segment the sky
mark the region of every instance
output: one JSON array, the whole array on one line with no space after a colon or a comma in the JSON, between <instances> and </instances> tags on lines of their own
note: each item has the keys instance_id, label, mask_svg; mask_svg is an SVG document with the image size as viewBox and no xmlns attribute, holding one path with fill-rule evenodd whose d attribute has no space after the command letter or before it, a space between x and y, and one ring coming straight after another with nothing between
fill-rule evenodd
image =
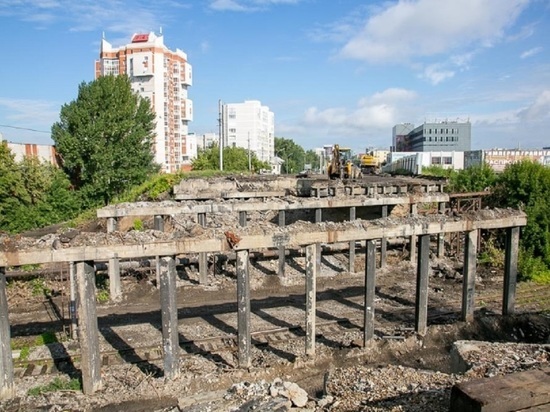
<instances>
[{"instance_id":1,"label":"sky","mask_svg":"<svg viewBox=\"0 0 550 412\"><path fill-rule=\"evenodd\" d=\"M2 50L0 69L0 132L5 140L22 143L51 144L50 131L63 105L76 99L79 84L92 81L102 35L115 46L129 43L133 33L162 32L167 48L184 50L193 69L193 84L187 92L194 105L194 120L189 123L189 131L197 134L216 133L218 129L218 102L237 103L247 100L258 100L275 114L275 136L290 139L307 149L335 143L361 151L370 148L388 149L391 144L393 125L401 123L419 124L435 121L470 121L472 125L472 149L507 148L539 148L550 145L550 0L399 0L395 1L323 0L163 0L150 1L97 0L0 0L0 30Z\"/></svg>"}]
</instances>

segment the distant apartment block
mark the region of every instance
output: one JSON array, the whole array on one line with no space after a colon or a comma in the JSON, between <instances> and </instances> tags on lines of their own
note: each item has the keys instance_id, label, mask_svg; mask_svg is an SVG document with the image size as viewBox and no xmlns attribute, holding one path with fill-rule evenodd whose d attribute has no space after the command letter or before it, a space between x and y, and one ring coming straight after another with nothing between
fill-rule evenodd
<instances>
[{"instance_id":1,"label":"distant apartment block","mask_svg":"<svg viewBox=\"0 0 550 412\"><path fill-rule=\"evenodd\" d=\"M468 121L446 121L425 123L416 127L410 123L405 123L394 126L392 138L392 151L401 152L453 151L467 151L471 150L471 123Z\"/></svg>"},{"instance_id":2,"label":"distant apartment block","mask_svg":"<svg viewBox=\"0 0 550 412\"><path fill-rule=\"evenodd\" d=\"M529 160L540 163L546 166L550 166L550 149L544 149L521 150L523 149L495 149L470 151L465 153L465 167L478 166L485 162L496 172L502 172L507 165L518 162L522 160Z\"/></svg>"},{"instance_id":3,"label":"distant apartment block","mask_svg":"<svg viewBox=\"0 0 550 412\"><path fill-rule=\"evenodd\" d=\"M154 147L155 162L161 165L164 172L175 172L191 161L188 142L188 123L193 120L193 103L188 97L188 87L192 85L192 68L187 59L187 55L182 51L178 49L174 51L168 49L164 44L164 39L162 35L158 36L151 32L147 34L134 34L130 43L116 48L103 38L101 42L100 58L95 63L95 79L101 76L126 74L130 79L133 90L145 98L149 99L156 116L156 123Z\"/></svg>"},{"instance_id":4,"label":"distant apartment block","mask_svg":"<svg viewBox=\"0 0 550 412\"><path fill-rule=\"evenodd\" d=\"M274 113L270 111L268 106L262 106L261 102L256 100L249 100L242 103L230 103L222 105L222 127L221 125L224 146L235 147L240 147L251 150L259 160L268 162L272 165L274 156Z\"/></svg>"},{"instance_id":5,"label":"distant apartment block","mask_svg":"<svg viewBox=\"0 0 550 412\"><path fill-rule=\"evenodd\" d=\"M203 133L205 134L198 135L196 136L197 148L203 150L213 146L214 145L219 145L219 134L215 133Z\"/></svg>"}]
</instances>

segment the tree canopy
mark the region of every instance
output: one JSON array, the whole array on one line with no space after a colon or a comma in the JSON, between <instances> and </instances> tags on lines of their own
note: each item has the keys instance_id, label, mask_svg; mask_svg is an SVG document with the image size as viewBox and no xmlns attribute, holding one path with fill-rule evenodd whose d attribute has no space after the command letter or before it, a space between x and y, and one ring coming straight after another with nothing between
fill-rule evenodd
<instances>
[{"instance_id":1,"label":"tree canopy","mask_svg":"<svg viewBox=\"0 0 550 412\"><path fill-rule=\"evenodd\" d=\"M247 149L240 147L225 147L223 150L223 170L225 171L244 172L249 171L249 154ZM193 160L192 165L193 170L219 170L219 155L220 153L218 144L199 151L197 157ZM261 162L252 151L250 154L250 162L253 172L257 172L261 169L270 169L270 165L266 162Z\"/></svg>"},{"instance_id":2,"label":"tree canopy","mask_svg":"<svg viewBox=\"0 0 550 412\"><path fill-rule=\"evenodd\" d=\"M62 165L74 188L82 192L82 197L90 206L107 203L130 186L140 184L159 168L153 161L154 115L149 101L133 92L128 77L122 76L103 76L89 83L80 83L77 99L61 107L60 120L52 126L52 137L62 161Z\"/></svg>"}]
</instances>

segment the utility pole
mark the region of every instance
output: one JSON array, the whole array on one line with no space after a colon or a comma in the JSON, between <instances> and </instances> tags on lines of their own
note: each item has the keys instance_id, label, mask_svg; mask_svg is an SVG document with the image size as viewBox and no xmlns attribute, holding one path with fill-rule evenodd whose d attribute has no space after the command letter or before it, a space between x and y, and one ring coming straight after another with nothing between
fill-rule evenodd
<instances>
[{"instance_id":1,"label":"utility pole","mask_svg":"<svg viewBox=\"0 0 550 412\"><path fill-rule=\"evenodd\" d=\"M223 140L223 128L224 124L223 115L223 105L221 99L219 99L219 117L218 121L219 125L219 165L220 171L223 171L223 145L224 147Z\"/></svg>"}]
</instances>

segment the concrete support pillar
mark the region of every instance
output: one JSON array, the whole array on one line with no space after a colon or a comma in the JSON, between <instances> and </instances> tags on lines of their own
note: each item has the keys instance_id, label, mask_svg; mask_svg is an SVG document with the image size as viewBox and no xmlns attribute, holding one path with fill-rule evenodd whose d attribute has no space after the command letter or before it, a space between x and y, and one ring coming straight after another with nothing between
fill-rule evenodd
<instances>
[{"instance_id":1,"label":"concrete support pillar","mask_svg":"<svg viewBox=\"0 0 550 412\"><path fill-rule=\"evenodd\" d=\"M251 339L250 316L251 312L250 299L249 264L249 250L238 250L236 254L237 288L238 318L238 351L239 367L248 369L251 365Z\"/></svg>"},{"instance_id":2,"label":"concrete support pillar","mask_svg":"<svg viewBox=\"0 0 550 412\"><path fill-rule=\"evenodd\" d=\"M349 262L348 271L351 273L355 273L355 256L356 258L355 240L349 242ZM349 220L352 221L356 219L356 207L354 206L350 207Z\"/></svg>"},{"instance_id":3,"label":"concrete support pillar","mask_svg":"<svg viewBox=\"0 0 550 412\"><path fill-rule=\"evenodd\" d=\"M384 268L386 267L387 259L387 241L386 237L382 237L380 241L381 242L380 261L380 268ZM388 215L388 208L387 204L382 206L382 210L381 212L382 218L386 218Z\"/></svg>"},{"instance_id":4,"label":"concrete support pillar","mask_svg":"<svg viewBox=\"0 0 550 412\"><path fill-rule=\"evenodd\" d=\"M159 259L160 277L160 298L162 322L162 344L164 356L164 374L167 379L174 379L178 377L180 373L179 368L179 345L178 322L177 306L176 285L176 268L174 256L162 257Z\"/></svg>"},{"instance_id":5,"label":"concrete support pillar","mask_svg":"<svg viewBox=\"0 0 550 412\"><path fill-rule=\"evenodd\" d=\"M77 320L77 297L76 274L76 266L74 262L69 262L69 271L70 293L69 309L70 323L70 328L71 337L74 341L78 338L77 333L78 333Z\"/></svg>"},{"instance_id":6,"label":"concrete support pillar","mask_svg":"<svg viewBox=\"0 0 550 412\"><path fill-rule=\"evenodd\" d=\"M239 225L242 227L246 227L247 225L247 212L245 211L239 211Z\"/></svg>"},{"instance_id":7,"label":"concrete support pillar","mask_svg":"<svg viewBox=\"0 0 550 412\"><path fill-rule=\"evenodd\" d=\"M207 284L208 282L208 254L205 252L200 252L199 255L199 283L203 285Z\"/></svg>"},{"instance_id":8,"label":"concrete support pillar","mask_svg":"<svg viewBox=\"0 0 550 412\"><path fill-rule=\"evenodd\" d=\"M322 210L321 208L317 208L316 210L315 208L315 223L321 223L322 221Z\"/></svg>"},{"instance_id":9,"label":"concrete support pillar","mask_svg":"<svg viewBox=\"0 0 550 412\"><path fill-rule=\"evenodd\" d=\"M318 248L316 244L306 245L306 343L305 353L309 356L315 356L315 351L316 318L316 279L318 271L317 258Z\"/></svg>"},{"instance_id":10,"label":"concrete support pillar","mask_svg":"<svg viewBox=\"0 0 550 412\"><path fill-rule=\"evenodd\" d=\"M509 315L515 313L515 299L517 276L518 255L519 249L519 239L520 227L512 227L507 229L506 237L505 258L504 283L502 315Z\"/></svg>"},{"instance_id":11,"label":"concrete support pillar","mask_svg":"<svg viewBox=\"0 0 550 412\"><path fill-rule=\"evenodd\" d=\"M120 269L120 263L118 258L118 254L114 254L113 258L109 259L108 267L109 283L110 293L110 297L112 301L118 301L121 297L121 292Z\"/></svg>"},{"instance_id":12,"label":"concrete support pillar","mask_svg":"<svg viewBox=\"0 0 550 412\"><path fill-rule=\"evenodd\" d=\"M437 258L438 256L440 258L444 256L444 249L445 233L441 233L437 235ZM438 210L440 214L445 214L446 208L445 202L439 202L438 206Z\"/></svg>"},{"instance_id":13,"label":"concrete support pillar","mask_svg":"<svg viewBox=\"0 0 550 412\"><path fill-rule=\"evenodd\" d=\"M198 213L198 222L202 227L206 227L206 213Z\"/></svg>"},{"instance_id":14,"label":"concrete support pillar","mask_svg":"<svg viewBox=\"0 0 550 412\"><path fill-rule=\"evenodd\" d=\"M284 246L279 246L278 251L279 249L278 268L278 275L280 276L284 276L285 266L285 255L286 251ZM278 223L279 227L285 227L286 223L286 214L285 210L280 210L278 216Z\"/></svg>"},{"instance_id":15,"label":"concrete support pillar","mask_svg":"<svg viewBox=\"0 0 550 412\"><path fill-rule=\"evenodd\" d=\"M463 277L462 306L462 320L470 322L474 320L474 302L475 288L476 266L476 262L478 238L478 230L467 232L466 237L464 254Z\"/></svg>"},{"instance_id":16,"label":"concrete support pillar","mask_svg":"<svg viewBox=\"0 0 550 412\"><path fill-rule=\"evenodd\" d=\"M85 395L92 394L101 389L102 385L101 379L100 362L99 342L98 337L98 325L96 309L95 269L92 261L86 261L76 263L77 279L79 324L78 330L81 353L82 387Z\"/></svg>"},{"instance_id":17,"label":"concrete support pillar","mask_svg":"<svg viewBox=\"0 0 550 412\"><path fill-rule=\"evenodd\" d=\"M7 297L6 292L6 283L5 268L0 266L0 400L10 399L14 397L15 393L14 378L14 371L11 346L11 337L9 321Z\"/></svg>"},{"instance_id":18,"label":"concrete support pillar","mask_svg":"<svg viewBox=\"0 0 550 412\"><path fill-rule=\"evenodd\" d=\"M427 318L428 296L428 282L430 235L421 235L419 239L419 247L417 267L416 297L415 306L415 321L416 331L421 334L425 334L427 329Z\"/></svg>"},{"instance_id":19,"label":"concrete support pillar","mask_svg":"<svg viewBox=\"0 0 550 412\"><path fill-rule=\"evenodd\" d=\"M164 216L162 215L155 215L154 218L154 230L164 232Z\"/></svg>"},{"instance_id":20,"label":"concrete support pillar","mask_svg":"<svg viewBox=\"0 0 550 412\"><path fill-rule=\"evenodd\" d=\"M366 251L365 274L365 285L364 308L364 329L363 346L366 346L367 342L374 338L374 319L375 309L374 305L375 299L375 281L376 259L376 241L371 239L366 241Z\"/></svg>"},{"instance_id":21,"label":"concrete support pillar","mask_svg":"<svg viewBox=\"0 0 550 412\"><path fill-rule=\"evenodd\" d=\"M107 218L107 232L110 233L114 232L118 229L118 225L117 218L111 217L109 218Z\"/></svg>"}]
</instances>

